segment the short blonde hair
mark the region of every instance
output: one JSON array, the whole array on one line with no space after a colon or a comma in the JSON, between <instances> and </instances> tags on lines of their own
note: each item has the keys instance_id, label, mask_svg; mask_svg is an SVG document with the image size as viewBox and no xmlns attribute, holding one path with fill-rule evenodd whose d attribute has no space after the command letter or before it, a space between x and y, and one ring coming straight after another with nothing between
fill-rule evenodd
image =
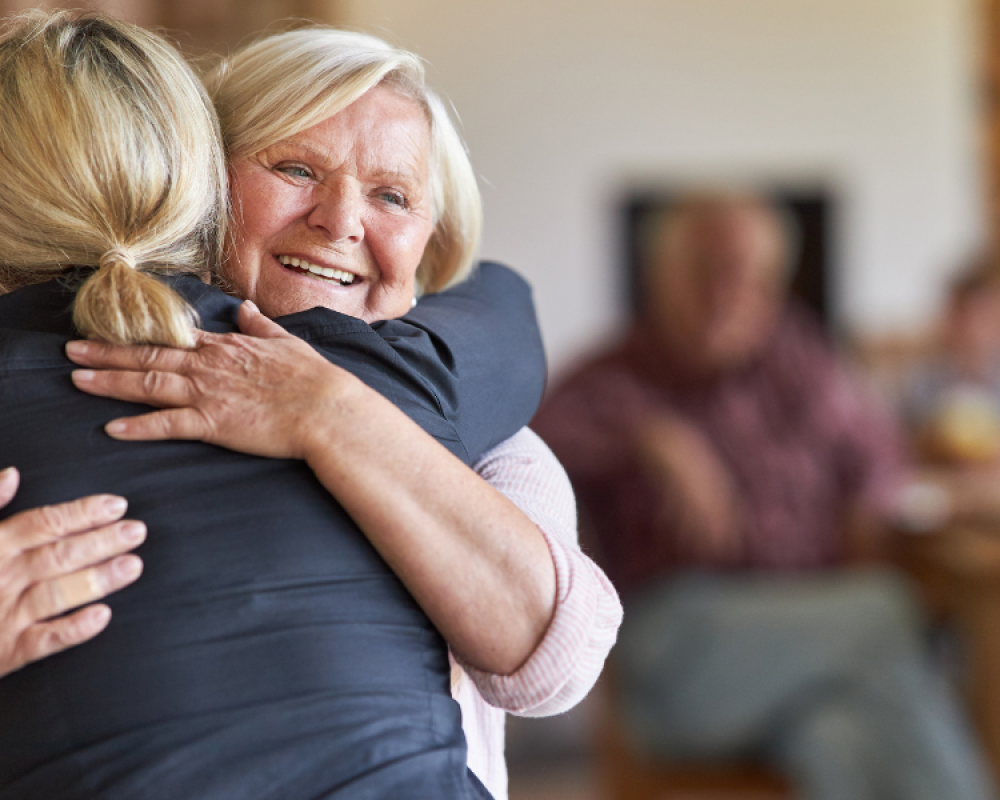
<instances>
[{"instance_id":1,"label":"short blonde hair","mask_svg":"<svg viewBox=\"0 0 1000 800\"><path fill-rule=\"evenodd\" d=\"M206 276L219 264L227 208L225 164L217 121L201 84L175 49L155 34L99 14L33 11L11 17L0 28L0 274L0 291L40 282L75 266L99 267L80 285L74 305L74 323L81 333L117 343L156 343L190 347L195 314L179 295L152 276L184 271Z\"/></svg>"},{"instance_id":2,"label":"short blonde hair","mask_svg":"<svg viewBox=\"0 0 1000 800\"><path fill-rule=\"evenodd\" d=\"M482 224L482 201L467 151L441 99L427 87L423 65L417 56L370 35L316 26L266 36L221 62L205 79L216 106L230 163L253 155L283 139L293 136L332 116L378 85L388 85L414 101L425 112L431 131L430 165L433 196L434 232L416 273L420 291L438 291L463 279L471 269L479 247Z\"/></svg>"}]
</instances>

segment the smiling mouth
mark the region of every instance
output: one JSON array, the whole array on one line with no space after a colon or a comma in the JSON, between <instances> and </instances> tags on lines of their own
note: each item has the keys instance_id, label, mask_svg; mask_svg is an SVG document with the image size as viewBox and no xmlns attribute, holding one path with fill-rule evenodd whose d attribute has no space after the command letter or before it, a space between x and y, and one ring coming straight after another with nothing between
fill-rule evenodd
<instances>
[{"instance_id":1,"label":"smiling mouth","mask_svg":"<svg viewBox=\"0 0 1000 800\"><path fill-rule=\"evenodd\" d=\"M304 273L319 279L337 283L344 286L352 285L357 279L357 275L341 270L315 265L303 259L281 255L276 258L284 266Z\"/></svg>"}]
</instances>

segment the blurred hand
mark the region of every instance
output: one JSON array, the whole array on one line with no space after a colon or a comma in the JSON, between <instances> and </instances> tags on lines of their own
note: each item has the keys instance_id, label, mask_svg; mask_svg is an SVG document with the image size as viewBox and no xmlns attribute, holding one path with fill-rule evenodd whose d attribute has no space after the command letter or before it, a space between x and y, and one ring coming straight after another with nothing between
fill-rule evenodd
<instances>
[{"instance_id":1,"label":"blurred hand","mask_svg":"<svg viewBox=\"0 0 1000 800\"><path fill-rule=\"evenodd\" d=\"M132 521L120 521L127 507L124 498L98 494L72 502L21 512L0 523L0 677L29 663L91 639L107 626L111 612L105 604L92 605L64 617L58 615L103 598L138 579L143 563L136 555L121 555L139 545L145 538L145 525ZM0 509L9 504L19 487L19 473L13 468L0 472Z\"/></svg>"},{"instance_id":2,"label":"blurred hand","mask_svg":"<svg viewBox=\"0 0 1000 800\"><path fill-rule=\"evenodd\" d=\"M682 543L696 556L718 560L731 561L738 557L741 548L740 527L741 512L738 494L728 469L709 440L695 427L681 419L663 414L649 418L642 427L637 444L647 476L656 484L664 498L664 524L677 532Z\"/></svg>"},{"instance_id":3,"label":"blurred hand","mask_svg":"<svg viewBox=\"0 0 1000 800\"><path fill-rule=\"evenodd\" d=\"M74 341L67 345L67 356L77 364L94 369L73 371L73 381L79 389L92 394L151 405L164 410L113 421L105 427L110 436L124 440L199 440L253 455L278 458L305 458L309 445L352 390L366 387L355 377L327 361L309 345L260 314L253 304L245 301L239 311L239 325L245 335L198 332L195 347L189 350L148 346L118 346L95 342Z\"/></svg>"}]
</instances>

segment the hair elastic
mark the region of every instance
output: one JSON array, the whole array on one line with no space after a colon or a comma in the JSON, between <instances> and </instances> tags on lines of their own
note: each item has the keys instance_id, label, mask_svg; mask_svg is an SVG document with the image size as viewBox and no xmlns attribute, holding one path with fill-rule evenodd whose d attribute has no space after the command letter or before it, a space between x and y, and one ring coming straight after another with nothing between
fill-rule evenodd
<instances>
[{"instance_id":1,"label":"hair elastic","mask_svg":"<svg viewBox=\"0 0 1000 800\"><path fill-rule=\"evenodd\" d=\"M106 252L100 259L99 264L101 268L107 267L117 263L123 264L132 269L136 269L136 261L132 253L125 249L120 248L114 248Z\"/></svg>"}]
</instances>

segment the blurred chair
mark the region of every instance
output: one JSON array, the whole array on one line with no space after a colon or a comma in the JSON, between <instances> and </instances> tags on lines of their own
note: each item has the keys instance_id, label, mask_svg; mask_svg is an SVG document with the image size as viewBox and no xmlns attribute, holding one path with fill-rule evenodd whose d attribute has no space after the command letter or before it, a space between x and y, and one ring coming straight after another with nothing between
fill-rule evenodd
<instances>
[{"instance_id":1,"label":"blurred chair","mask_svg":"<svg viewBox=\"0 0 1000 800\"><path fill-rule=\"evenodd\" d=\"M653 760L637 752L630 742L624 727L613 671L609 664L595 689L600 701L596 740L598 774L606 800L794 800L795 796L785 779L761 765L752 763L727 763L710 766L682 764Z\"/></svg>"}]
</instances>

